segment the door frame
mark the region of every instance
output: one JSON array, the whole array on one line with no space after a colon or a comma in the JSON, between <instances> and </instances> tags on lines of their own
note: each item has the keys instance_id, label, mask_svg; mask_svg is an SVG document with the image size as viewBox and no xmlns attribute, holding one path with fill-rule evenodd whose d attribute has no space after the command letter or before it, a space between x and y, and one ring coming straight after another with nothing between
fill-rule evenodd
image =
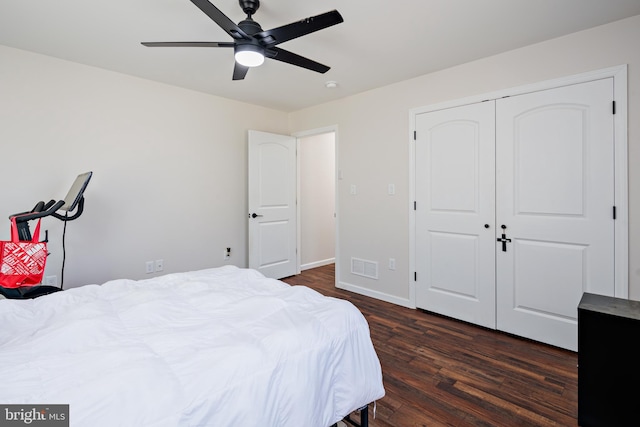
<instances>
[{"instance_id":1,"label":"door frame","mask_svg":"<svg viewBox=\"0 0 640 427\"><path fill-rule=\"evenodd\" d=\"M296 138L297 148L297 152L299 153L301 139L312 136L330 133L334 134L335 159L334 160L334 178L335 228L335 243L334 247L335 261L335 285L339 283L340 270L339 237L339 229L340 218L339 211L338 182L341 177L339 172L339 150L338 125L332 125L325 127L312 129L293 133L292 136ZM296 207L297 213L297 244L298 250L301 246L301 234L300 225L301 221L300 214L300 203L298 202ZM299 156L296 156L297 168L297 200L299 201L301 197L300 192L300 161ZM297 252L297 266L298 274L300 274L301 258L300 249Z\"/></svg>"},{"instance_id":2,"label":"door frame","mask_svg":"<svg viewBox=\"0 0 640 427\"><path fill-rule=\"evenodd\" d=\"M614 191L616 214L614 237L615 241L614 248L615 265L614 269L615 297L627 300L629 295L628 272L628 171L627 96L627 64L516 87L411 109L409 115L410 127L409 192L410 196L409 205L409 270L409 301L416 308L416 283L413 278L416 271L416 244L415 240L416 226L416 214L414 208L414 202L416 198L415 185L415 143L416 115L474 103L549 89L606 78L613 78L614 86L614 97L616 108L614 118L614 160L615 164Z\"/></svg>"}]
</instances>

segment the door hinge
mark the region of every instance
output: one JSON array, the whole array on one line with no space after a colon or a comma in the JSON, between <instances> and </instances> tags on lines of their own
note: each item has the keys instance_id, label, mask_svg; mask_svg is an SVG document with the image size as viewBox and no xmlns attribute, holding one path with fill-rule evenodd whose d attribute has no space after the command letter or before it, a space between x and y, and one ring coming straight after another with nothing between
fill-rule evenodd
<instances>
[{"instance_id":1,"label":"door hinge","mask_svg":"<svg viewBox=\"0 0 640 427\"><path fill-rule=\"evenodd\" d=\"M417 281L417 272L414 272L414 281Z\"/></svg>"},{"instance_id":2,"label":"door hinge","mask_svg":"<svg viewBox=\"0 0 640 427\"><path fill-rule=\"evenodd\" d=\"M615 116L616 112L616 101L614 101L616 100L612 101L612 112Z\"/></svg>"},{"instance_id":3,"label":"door hinge","mask_svg":"<svg viewBox=\"0 0 640 427\"><path fill-rule=\"evenodd\" d=\"M615 221L617 217L616 206L613 206L613 218Z\"/></svg>"},{"instance_id":4,"label":"door hinge","mask_svg":"<svg viewBox=\"0 0 640 427\"><path fill-rule=\"evenodd\" d=\"M413 136L414 141L417 140L417 133L414 129Z\"/></svg>"},{"instance_id":5,"label":"door hinge","mask_svg":"<svg viewBox=\"0 0 640 427\"><path fill-rule=\"evenodd\" d=\"M417 203L418 202L414 201L414 211L417 210Z\"/></svg>"}]
</instances>

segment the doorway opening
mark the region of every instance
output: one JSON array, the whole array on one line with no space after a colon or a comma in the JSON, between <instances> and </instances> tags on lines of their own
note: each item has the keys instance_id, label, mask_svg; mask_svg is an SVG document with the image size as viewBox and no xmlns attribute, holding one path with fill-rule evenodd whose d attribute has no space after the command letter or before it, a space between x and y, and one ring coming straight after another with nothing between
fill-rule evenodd
<instances>
[{"instance_id":1,"label":"doorway opening","mask_svg":"<svg viewBox=\"0 0 640 427\"><path fill-rule=\"evenodd\" d=\"M337 240L336 171L336 132L334 128L311 131L297 134L298 164L298 261L300 271L335 263L337 250L336 244Z\"/></svg>"}]
</instances>

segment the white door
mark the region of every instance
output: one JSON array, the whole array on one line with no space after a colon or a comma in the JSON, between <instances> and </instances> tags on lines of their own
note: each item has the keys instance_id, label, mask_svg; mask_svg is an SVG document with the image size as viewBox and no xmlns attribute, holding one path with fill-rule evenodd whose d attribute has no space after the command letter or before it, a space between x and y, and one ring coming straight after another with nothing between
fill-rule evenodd
<instances>
[{"instance_id":1,"label":"white door","mask_svg":"<svg viewBox=\"0 0 640 427\"><path fill-rule=\"evenodd\" d=\"M294 137L249 130L248 136L248 201L249 267L261 271L265 276L278 279L298 274L297 260L296 187L297 178L296 163L296 141Z\"/></svg>"},{"instance_id":2,"label":"white door","mask_svg":"<svg viewBox=\"0 0 640 427\"><path fill-rule=\"evenodd\" d=\"M609 78L476 104L416 115L415 179L416 193L416 305L431 311L572 350L577 350L577 307L583 291L614 296L614 123L612 111L613 79ZM488 233L492 242L491 248L486 242Z\"/></svg>"},{"instance_id":3,"label":"white door","mask_svg":"<svg viewBox=\"0 0 640 427\"><path fill-rule=\"evenodd\" d=\"M416 117L415 178L416 204L416 263L419 267L416 276L416 305L421 308L495 329L495 239L494 235L495 207L494 194L495 162L494 101L420 114Z\"/></svg>"},{"instance_id":4,"label":"white door","mask_svg":"<svg viewBox=\"0 0 640 427\"><path fill-rule=\"evenodd\" d=\"M501 99L496 103L497 140L496 144L497 162L497 225L504 228L507 242L498 242L497 262L497 329L572 350L577 350L577 307L583 292L614 296L614 124L612 110L613 78L601 80Z\"/></svg>"}]
</instances>

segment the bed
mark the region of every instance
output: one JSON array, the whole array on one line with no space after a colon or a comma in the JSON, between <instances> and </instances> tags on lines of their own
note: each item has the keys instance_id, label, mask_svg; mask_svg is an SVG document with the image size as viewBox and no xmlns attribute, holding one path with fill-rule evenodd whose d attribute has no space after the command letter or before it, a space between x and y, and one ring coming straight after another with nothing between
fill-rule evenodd
<instances>
[{"instance_id":1,"label":"bed","mask_svg":"<svg viewBox=\"0 0 640 427\"><path fill-rule=\"evenodd\" d=\"M29 300L0 300L0 404L68 404L70 425L78 427L148 426L169 427L330 426L385 395L380 364L371 341L367 322L361 313L348 301L323 296L312 289L266 278L255 270L226 266L218 268L166 275L146 280L115 280L99 285L87 285Z\"/></svg>"}]
</instances>

